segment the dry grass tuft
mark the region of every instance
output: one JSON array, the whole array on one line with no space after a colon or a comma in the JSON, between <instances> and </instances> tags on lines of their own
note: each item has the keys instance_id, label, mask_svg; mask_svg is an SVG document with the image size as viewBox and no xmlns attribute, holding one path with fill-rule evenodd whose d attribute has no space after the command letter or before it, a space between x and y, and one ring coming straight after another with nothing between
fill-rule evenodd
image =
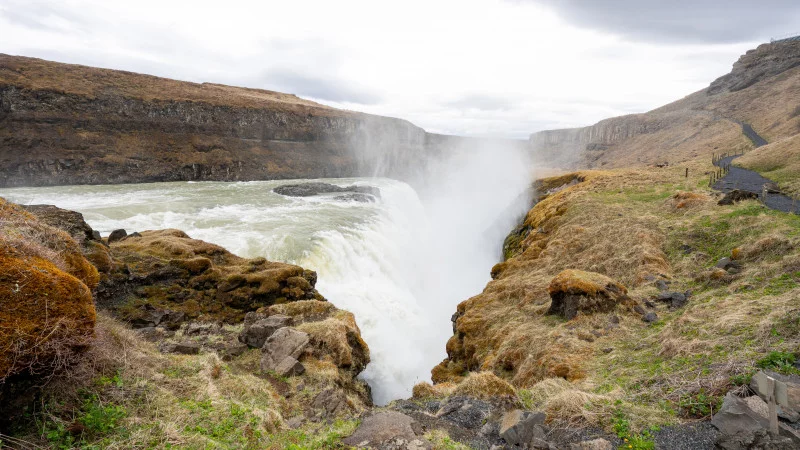
<instances>
[{"instance_id":1,"label":"dry grass tuft","mask_svg":"<svg viewBox=\"0 0 800 450\"><path fill-rule=\"evenodd\" d=\"M412 398L419 400L434 398L442 398L450 396L453 392L456 386L452 383L442 383L434 385L427 382L420 382L413 387L412 392Z\"/></svg>"},{"instance_id":2,"label":"dry grass tuft","mask_svg":"<svg viewBox=\"0 0 800 450\"><path fill-rule=\"evenodd\" d=\"M498 377L493 372L480 372L471 374L467 377L453 389L452 395L463 395L483 399L487 399L507 397L512 397L516 396L516 390L510 383Z\"/></svg>"}]
</instances>

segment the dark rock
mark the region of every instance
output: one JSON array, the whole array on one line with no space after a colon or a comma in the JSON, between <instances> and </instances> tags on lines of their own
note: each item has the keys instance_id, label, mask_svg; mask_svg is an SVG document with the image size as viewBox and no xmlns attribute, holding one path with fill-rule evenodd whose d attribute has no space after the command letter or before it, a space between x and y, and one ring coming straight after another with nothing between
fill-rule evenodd
<instances>
[{"instance_id":1,"label":"dark rock","mask_svg":"<svg viewBox=\"0 0 800 450\"><path fill-rule=\"evenodd\" d=\"M325 411L326 416L333 417L348 410L346 397L342 391L334 388L329 388L324 390L315 397L312 402L312 408Z\"/></svg>"},{"instance_id":2,"label":"dark rock","mask_svg":"<svg viewBox=\"0 0 800 450\"><path fill-rule=\"evenodd\" d=\"M586 314L613 311L620 303L631 307L632 301L627 295L627 289L623 285L608 277L598 273L569 269L561 272L551 281L548 289L551 299L551 304L547 314L559 315L568 320L575 318L579 313Z\"/></svg>"},{"instance_id":3,"label":"dark rock","mask_svg":"<svg viewBox=\"0 0 800 450\"><path fill-rule=\"evenodd\" d=\"M112 231L108 237L108 243L110 244L114 242L120 241L127 236L127 232L123 229L119 229Z\"/></svg>"},{"instance_id":4,"label":"dark rock","mask_svg":"<svg viewBox=\"0 0 800 450\"><path fill-rule=\"evenodd\" d=\"M212 323L190 322L192 323L187 324L184 330L184 334L189 336L202 335L206 335L214 333L219 331L220 327L218 324Z\"/></svg>"},{"instance_id":5,"label":"dark rock","mask_svg":"<svg viewBox=\"0 0 800 450\"><path fill-rule=\"evenodd\" d=\"M121 240L123 240L131 238L139 238L143 236L138 232L134 232L126 236Z\"/></svg>"},{"instance_id":6,"label":"dark rock","mask_svg":"<svg viewBox=\"0 0 800 450\"><path fill-rule=\"evenodd\" d=\"M345 445L360 448L383 449L431 449L430 443L417 435L414 430L415 420L404 414L394 411L381 411L372 413L363 419L361 423L352 435L342 440Z\"/></svg>"},{"instance_id":7,"label":"dark rock","mask_svg":"<svg viewBox=\"0 0 800 450\"><path fill-rule=\"evenodd\" d=\"M635 304L633 308L635 312L641 315L643 315L647 314L647 313L642 306L637 303L638 304Z\"/></svg>"},{"instance_id":8,"label":"dark rock","mask_svg":"<svg viewBox=\"0 0 800 450\"><path fill-rule=\"evenodd\" d=\"M800 42L787 40L767 43L760 45L755 49L748 51L734 63L731 72L713 81L707 89L707 95L714 95L726 92L735 92L751 86L764 79L777 75L800 65L800 53L798 49Z\"/></svg>"},{"instance_id":9,"label":"dark rock","mask_svg":"<svg viewBox=\"0 0 800 450\"><path fill-rule=\"evenodd\" d=\"M670 283L664 280L658 279L655 284L656 288L660 290L660 291L664 291L668 289Z\"/></svg>"},{"instance_id":10,"label":"dark rock","mask_svg":"<svg viewBox=\"0 0 800 450\"><path fill-rule=\"evenodd\" d=\"M659 319L658 318L657 314L654 312L649 312L644 315L642 319L644 322L651 323L655 322Z\"/></svg>"},{"instance_id":11,"label":"dark rock","mask_svg":"<svg viewBox=\"0 0 800 450\"><path fill-rule=\"evenodd\" d=\"M82 214L74 211L62 209L52 205L19 205L24 209L33 214L41 221L49 225L65 231L72 236L79 245L83 246L85 241L100 240L98 232L92 229L85 221Z\"/></svg>"},{"instance_id":12,"label":"dark rock","mask_svg":"<svg viewBox=\"0 0 800 450\"><path fill-rule=\"evenodd\" d=\"M278 329L292 325L292 318L284 315L275 315L259 320L245 327L239 336L239 341L253 348L261 348L269 337Z\"/></svg>"},{"instance_id":13,"label":"dark rock","mask_svg":"<svg viewBox=\"0 0 800 450\"><path fill-rule=\"evenodd\" d=\"M647 308L655 308L656 305L652 302L648 300L646 300L645 299L644 304Z\"/></svg>"},{"instance_id":14,"label":"dark rock","mask_svg":"<svg viewBox=\"0 0 800 450\"><path fill-rule=\"evenodd\" d=\"M444 419L466 429L478 429L482 426L492 410L492 406L488 403L484 401L470 397L456 396L448 399L440 408L436 413L436 417Z\"/></svg>"},{"instance_id":15,"label":"dark rock","mask_svg":"<svg viewBox=\"0 0 800 450\"><path fill-rule=\"evenodd\" d=\"M754 193L748 191L738 190L733 190L725 194L725 195L720 201L719 199L718 205L732 205L741 201L754 199L758 199L758 195Z\"/></svg>"},{"instance_id":16,"label":"dark rock","mask_svg":"<svg viewBox=\"0 0 800 450\"><path fill-rule=\"evenodd\" d=\"M524 411L518 409L507 412L503 416L500 423L499 435L509 444L522 446L528 445L536 439L544 440L546 436L546 432L543 427L546 417L545 413L539 412Z\"/></svg>"},{"instance_id":17,"label":"dark rock","mask_svg":"<svg viewBox=\"0 0 800 450\"><path fill-rule=\"evenodd\" d=\"M221 351L223 360L228 361L243 354L249 347L245 344L239 342L233 341L235 342L229 342L224 345Z\"/></svg>"},{"instance_id":18,"label":"dark rock","mask_svg":"<svg viewBox=\"0 0 800 450\"><path fill-rule=\"evenodd\" d=\"M675 309L683 307L688 302L688 298L692 292L688 291L684 293L678 292L663 292L658 295L655 300L665 303L669 304L670 308Z\"/></svg>"},{"instance_id":19,"label":"dark rock","mask_svg":"<svg viewBox=\"0 0 800 450\"><path fill-rule=\"evenodd\" d=\"M92 230L92 238L97 241L102 241L102 237L99 231L95 230Z\"/></svg>"},{"instance_id":20,"label":"dark rock","mask_svg":"<svg viewBox=\"0 0 800 450\"><path fill-rule=\"evenodd\" d=\"M741 270L741 264L727 257L722 257L717 263L714 267L725 270L730 273L739 273Z\"/></svg>"},{"instance_id":21,"label":"dark rock","mask_svg":"<svg viewBox=\"0 0 800 450\"><path fill-rule=\"evenodd\" d=\"M715 443L715 447L722 450L787 450L800 448L790 438L772 434L766 428L753 431L747 430L741 430L731 434L721 434Z\"/></svg>"},{"instance_id":22,"label":"dark rock","mask_svg":"<svg viewBox=\"0 0 800 450\"><path fill-rule=\"evenodd\" d=\"M185 313L157 308L149 304L138 307L139 313L130 323L133 328L142 328L162 326L170 330L177 330L186 319Z\"/></svg>"},{"instance_id":23,"label":"dark rock","mask_svg":"<svg viewBox=\"0 0 800 450\"><path fill-rule=\"evenodd\" d=\"M163 353L170 353L190 355L194 355L199 354L200 349L200 345L194 342L186 342L172 343L164 342L159 346L159 350Z\"/></svg>"},{"instance_id":24,"label":"dark rock","mask_svg":"<svg viewBox=\"0 0 800 450\"><path fill-rule=\"evenodd\" d=\"M354 185L342 187L328 183L318 182L310 182L308 183L296 184L279 186L273 189L273 192L283 195L297 197L305 197L328 193L349 193L365 195L366 194L376 197L380 197L380 188L369 186L358 186Z\"/></svg>"},{"instance_id":25,"label":"dark rock","mask_svg":"<svg viewBox=\"0 0 800 450\"><path fill-rule=\"evenodd\" d=\"M262 348L263 353L260 364L262 371L274 371L282 376L294 375L305 371L301 363L297 360L306 348L309 342L309 335L290 327L283 327L278 330L269 337Z\"/></svg>"},{"instance_id":26,"label":"dark rock","mask_svg":"<svg viewBox=\"0 0 800 450\"><path fill-rule=\"evenodd\" d=\"M743 448L752 448L731 446L738 442L755 441L755 437L750 437L768 430L769 425L767 404L758 396L753 396L745 398L739 398L729 392L724 399L723 404L718 413L714 415L711 422L721 433L718 439L717 443L728 443L730 449ZM793 447L782 447L785 448L800 448L800 435L789 427L781 423L779 427L780 436L791 439Z\"/></svg>"}]
</instances>

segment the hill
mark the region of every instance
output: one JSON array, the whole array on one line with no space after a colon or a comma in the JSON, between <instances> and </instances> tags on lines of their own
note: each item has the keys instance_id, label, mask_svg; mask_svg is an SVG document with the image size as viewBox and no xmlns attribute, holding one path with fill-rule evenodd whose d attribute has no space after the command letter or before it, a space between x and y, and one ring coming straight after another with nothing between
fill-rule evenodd
<instances>
[{"instance_id":1,"label":"hill","mask_svg":"<svg viewBox=\"0 0 800 450\"><path fill-rule=\"evenodd\" d=\"M38 59L0 54L0 187L81 184L106 184L198 180L231 181L385 175L407 180L418 171L417 161L438 157L460 146L481 145L483 140L431 134L404 120L335 109L285 93L205 83L192 83L121 71L50 62ZM521 146L525 141L504 141Z\"/></svg>"},{"instance_id":2,"label":"hill","mask_svg":"<svg viewBox=\"0 0 800 450\"><path fill-rule=\"evenodd\" d=\"M740 123L748 123L770 142L786 138L800 132L800 118L797 113L800 95L800 41L789 41L764 44L742 56L734 65L730 73L712 82L709 87L677 101L646 113L629 115L607 119L585 128L542 131L531 135L529 141L542 163L584 168L601 167L606 168L640 166L668 163L673 164L710 159L712 154L748 150L753 145L742 133Z\"/></svg>"}]
</instances>

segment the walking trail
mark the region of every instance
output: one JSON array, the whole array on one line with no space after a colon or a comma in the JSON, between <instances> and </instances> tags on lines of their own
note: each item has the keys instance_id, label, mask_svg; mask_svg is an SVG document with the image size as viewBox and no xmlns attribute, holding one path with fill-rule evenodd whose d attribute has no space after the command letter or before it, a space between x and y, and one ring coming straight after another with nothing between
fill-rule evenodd
<instances>
[{"instance_id":1,"label":"walking trail","mask_svg":"<svg viewBox=\"0 0 800 450\"><path fill-rule=\"evenodd\" d=\"M721 159L714 164L719 167L729 166L729 172L714 184L713 188L722 192L727 193L735 189L755 193L761 197L764 190L764 185L775 186L775 183L754 171L734 166L730 163L740 155L733 155ZM762 202L769 208L780 211L797 213L798 202L790 197L780 193L772 193L766 192L766 198L762 198ZM742 127L743 132L754 144L756 148L767 144L766 140L755 132L749 124L738 122Z\"/></svg>"}]
</instances>

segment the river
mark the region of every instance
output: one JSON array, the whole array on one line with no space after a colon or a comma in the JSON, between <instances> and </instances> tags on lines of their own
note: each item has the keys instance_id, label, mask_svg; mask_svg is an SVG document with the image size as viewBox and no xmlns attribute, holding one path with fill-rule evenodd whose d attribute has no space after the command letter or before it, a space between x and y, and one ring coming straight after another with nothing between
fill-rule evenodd
<instances>
[{"instance_id":1,"label":"river","mask_svg":"<svg viewBox=\"0 0 800 450\"><path fill-rule=\"evenodd\" d=\"M194 238L218 244L238 255L293 263L318 272L318 290L336 306L353 312L371 352L372 361L361 376L372 386L374 401L378 404L409 396L414 383L430 380L430 369L445 357L445 344L452 332L450 319L458 303L480 292L489 280L490 268L501 259L501 242L527 207L520 197L529 180L522 171L503 165L496 170L487 170L487 163L478 163L473 171L463 166L438 177L419 192L404 182L383 178L363 178L319 180L339 185L359 184L379 187L382 197L374 203L334 200L333 195L301 198L287 197L272 192L273 188L289 181L217 182L183 182L117 185L20 188L0 190L0 196L21 204L49 204L83 213L86 221L105 236L114 229L125 228L128 232L169 228L181 229Z\"/></svg>"}]
</instances>

